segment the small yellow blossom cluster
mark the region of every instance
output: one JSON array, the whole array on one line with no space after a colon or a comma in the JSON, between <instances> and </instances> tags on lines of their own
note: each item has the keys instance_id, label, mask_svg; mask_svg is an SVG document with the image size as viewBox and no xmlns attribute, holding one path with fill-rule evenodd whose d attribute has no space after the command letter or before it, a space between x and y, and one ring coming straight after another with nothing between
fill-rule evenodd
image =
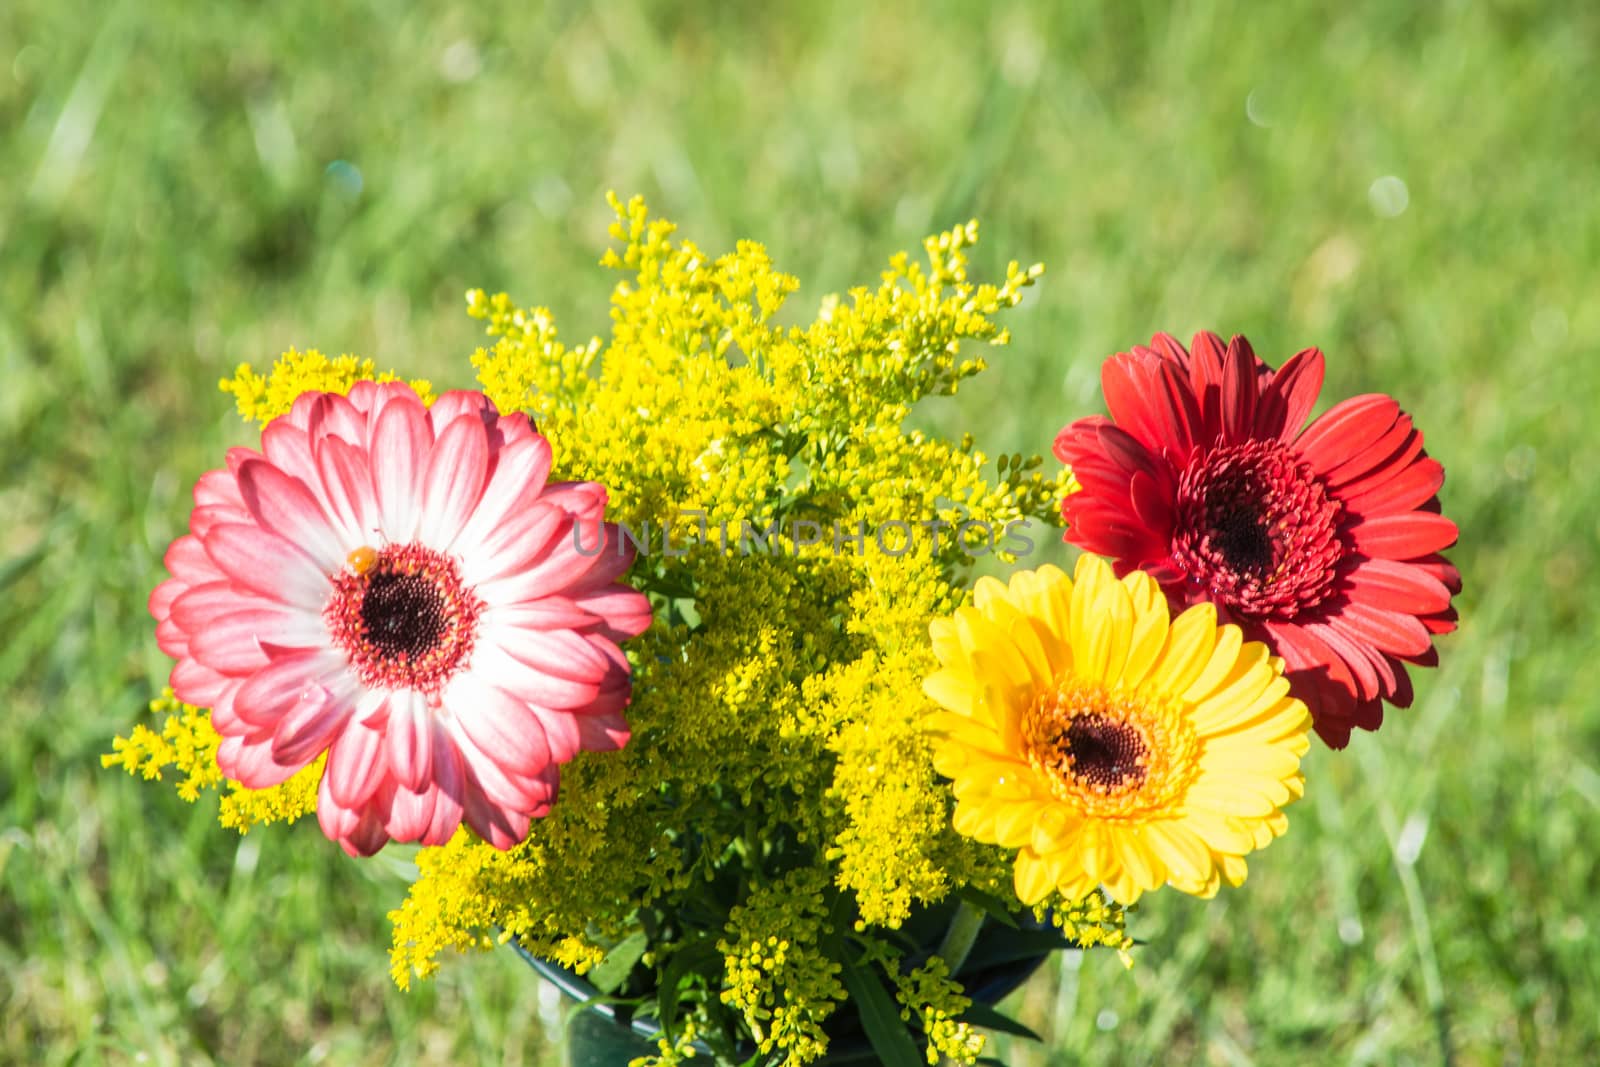
<instances>
[{"instance_id":1,"label":"small yellow blossom cluster","mask_svg":"<svg viewBox=\"0 0 1600 1067\"><path fill-rule=\"evenodd\" d=\"M716 946L726 956L726 986L720 1000L740 1010L762 1054L782 1049L796 1062L809 1062L827 1053L828 1039L820 1023L846 995L838 976L840 965L823 951L817 937L825 930L828 905L824 890L829 879L825 868L802 868L788 873L775 882L757 887L744 903L732 909L727 926L728 937Z\"/></svg>"},{"instance_id":2,"label":"small yellow blossom cluster","mask_svg":"<svg viewBox=\"0 0 1600 1067\"><path fill-rule=\"evenodd\" d=\"M1059 928L1063 937L1082 948L1105 947L1117 950L1126 966L1132 966L1132 959L1128 953L1135 943L1125 930L1125 908L1098 890L1077 901L1070 901L1059 898L1048 899L1034 909L1035 918L1041 922L1047 922Z\"/></svg>"},{"instance_id":3,"label":"small yellow blossom cluster","mask_svg":"<svg viewBox=\"0 0 1600 1067\"><path fill-rule=\"evenodd\" d=\"M960 1063L973 1063L985 1048L985 1037L970 1024L959 1019L972 1002L963 992L961 985L951 979L946 961L935 954L922 966L902 974L895 971L895 980L902 1008L902 1018L909 1019L915 1012L928 1039L927 1062L934 1067L945 1057Z\"/></svg>"},{"instance_id":4,"label":"small yellow blossom cluster","mask_svg":"<svg viewBox=\"0 0 1600 1067\"><path fill-rule=\"evenodd\" d=\"M291 348L279 358L265 377L257 374L247 362L236 367L235 377L222 379L219 384L221 390L234 396L238 412L243 419L264 425L272 419L289 411L295 399L303 392L311 390L346 393L355 382L363 380L384 381L396 380L398 376L391 372L378 373L373 361L346 354L332 359L313 349L303 353ZM426 405L432 401L431 383L422 379L413 379L409 383Z\"/></svg>"},{"instance_id":5,"label":"small yellow blossom cluster","mask_svg":"<svg viewBox=\"0 0 1600 1067\"><path fill-rule=\"evenodd\" d=\"M113 740L113 752L100 757L103 767L117 766L148 780L162 780L168 768L182 775L175 788L181 798L194 803L202 791L219 787L225 782L215 760L220 738L210 723L209 711L178 701L170 687L150 703L149 711L161 720L159 732L142 723L134 725L127 738L118 737ZM245 832L255 826L278 822L290 822L315 810L316 792L324 760L320 758L279 786L253 791L228 780L228 792L222 797L219 819L222 826Z\"/></svg>"}]
</instances>

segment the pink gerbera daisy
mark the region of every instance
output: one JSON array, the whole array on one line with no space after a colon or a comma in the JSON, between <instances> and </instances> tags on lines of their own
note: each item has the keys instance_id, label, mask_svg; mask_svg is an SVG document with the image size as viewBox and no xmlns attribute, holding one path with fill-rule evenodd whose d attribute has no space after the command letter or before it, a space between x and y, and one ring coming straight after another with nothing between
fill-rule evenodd
<instances>
[{"instance_id":1,"label":"pink gerbera daisy","mask_svg":"<svg viewBox=\"0 0 1600 1067\"><path fill-rule=\"evenodd\" d=\"M1192 354L1168 334L1105 361L1101 377L1110 415L1080 419L1060 431L1053 449L1082 487L1062 501L1068 541L1114 560L1119 574L1142 568L1159 581L1175 612L1203 600L1284 658L1292 687L1312 710L1316 731L1332 748L1347 745L1352 728L1378 729L1384 702L1408 707L1413 695L1405 664L1436 664L1433 636L1455 628L1451 596L1460 590L1459 573L1439 552L1456 542L1457 526L1441 515L1437 495L1444 469L1423 451L1423 437L1391 397L1375 393L1340 402L1300 432L1322 386L1324 357L1318 349L1302 350L1275 372L1259 360L1241 335L1224 347L1217 334L1196 334Z\"/></svg>"},{"instance_id":2,"label":"pink gerbera daisy","mask_svg":"<svg viewBox=\"0 0 1600 1067\"><path fill-rule=\"evenodd\" d=\"M502 416L481 392L448 392L428 409L405 384L360 382L346 396L307 392L263 431L261 452L239 447L197 483L190 530L166 552L170 577L149 598L161 648L177 660L170 681L180 700L212 709L221 772L251 789L279 784L326 752L316 808L323 831L353 855L371 855L390 840L444 844L463 821L498 849L510 848L555 801L559 766L581 749L619 749L630 735L621 711L630 700L630 669L617 643L648 628L647 598L616 581L633 559L603 516L607 492L595 483L547 484L551 447L521 413Z\"/></svg>"}]
</instances>

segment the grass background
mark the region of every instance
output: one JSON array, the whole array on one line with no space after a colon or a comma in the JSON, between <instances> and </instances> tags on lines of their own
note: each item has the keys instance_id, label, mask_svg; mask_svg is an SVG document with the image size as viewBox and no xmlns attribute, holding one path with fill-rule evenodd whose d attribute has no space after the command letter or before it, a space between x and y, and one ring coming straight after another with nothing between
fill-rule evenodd
<instances>
[{"instance_id":1,"label":"grass background","mask_svg":"<svg viewBox=\"0 0 1600 1067\"><path fill-rule=\"evenodd\" d=\"M462 291L477 284L553 308L571 339L605 329L604 190L639 191L713 252L755 237L805 283L796 308L874 274L891 252L971 215L984 220L983 267L1043 259L1050 270L986 375L924 416L947 430L974 428L989 451L1046 451L1059 424L1096 410L1099 360L1160 330L1246 332L1271 363L1314 343L1331 358L1327 398L1380 389L1400 396L1449 470L1445 509L1461 523L1462 631L1444 642L1444 667L1419 680L1417 705L1340 754L1314 750L1290 835L1254 861L1248 885L1209 904L1159 893L1138 914L1138 967L1092 955L1040 973L1010 1005L1051 1036L1048 1048L999 1045L1010 1064L1578 1063L1600 1027L1596 857L1600 848L1600 717L1593 603L1599 528L1592 492L1600 394L1598 10L1582 3L1116 4L729 5L302 2L259 5L10 0L0 6L0 990L0 1063L556 1063L556 1007L509 952L455 962L420 992L402 996L386 978L387 910L403 895L402 862L352 863L307 825L235 838L201 805L99 767L98 757L166 675L143 609L167 543L184 525L192 479L248 433L212 384L241 359L264 364L289 345L355 352L444 383L466 383L478 326L463 316Z\"/></svg>"}]
</instances>

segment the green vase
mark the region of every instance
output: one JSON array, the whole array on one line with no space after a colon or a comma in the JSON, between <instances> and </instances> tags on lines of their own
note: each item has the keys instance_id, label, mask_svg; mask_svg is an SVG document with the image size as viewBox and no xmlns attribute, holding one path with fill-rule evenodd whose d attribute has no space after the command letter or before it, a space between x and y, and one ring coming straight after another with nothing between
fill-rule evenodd
<instances>
[{"instance_id":1,"label":"green vase","mask_svg":"<svg viewBox=\"0 0 1600 1067\"><path fill-rule=\"evenodd\" d=\"M1021 985L1058 946L1040 942L1041 927L1030 922L1027 929L987 926L959 975L973 1001L992 1006ZM571 1014L566 1033L568 1067L625 1067L633 1058L656 1053L659 1028L650 1020L619 1021L609 1004ZM881 1062L873 1052L858 1017L845 1006L830 1021L831 1051L816 1067L870 1067ZM509 943L542 978L553 983L566 997L581 1003L599 992L586 980L560 965L535 957L514 940ZM700 1053L710 1063L710 1048L700 1047Z\"/></svg>"}]
</instances>

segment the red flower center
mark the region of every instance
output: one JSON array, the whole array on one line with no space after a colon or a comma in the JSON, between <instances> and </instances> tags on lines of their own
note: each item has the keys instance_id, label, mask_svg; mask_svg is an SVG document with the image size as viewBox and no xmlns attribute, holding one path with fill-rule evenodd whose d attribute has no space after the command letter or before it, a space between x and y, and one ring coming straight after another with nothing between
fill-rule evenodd
<instances>
[{"instance_id":1,"label":"red flower center","mask_svg":"<svg viewBox=\"0 0 1600 1067\"><path fill-rule=\"evenodd\" d=\"M1195 584L1209 590L1212 598L1246 616L1292 617L1326 599L1335 583L1335 565L1344 552L1335 527L1341 507L1310 468L1277 442L1252 441L1197 453L1180 477L1172 550L1173 557Z\"/></svg>"},{"instance_id":2,"label":"red flower center","mask_svg":"<svg viewBox=\"0 0 1600 1067\"><path fill-rule=\"evenodd\" d=\"M333 577L334 589L322 613L336 644L344 651L361 682L370 688L415 689L436 695L453 673L470 659L483 602L462 582L456 560L416 543L352 553L352 567Z\"/></svg>"}]
</instances>

